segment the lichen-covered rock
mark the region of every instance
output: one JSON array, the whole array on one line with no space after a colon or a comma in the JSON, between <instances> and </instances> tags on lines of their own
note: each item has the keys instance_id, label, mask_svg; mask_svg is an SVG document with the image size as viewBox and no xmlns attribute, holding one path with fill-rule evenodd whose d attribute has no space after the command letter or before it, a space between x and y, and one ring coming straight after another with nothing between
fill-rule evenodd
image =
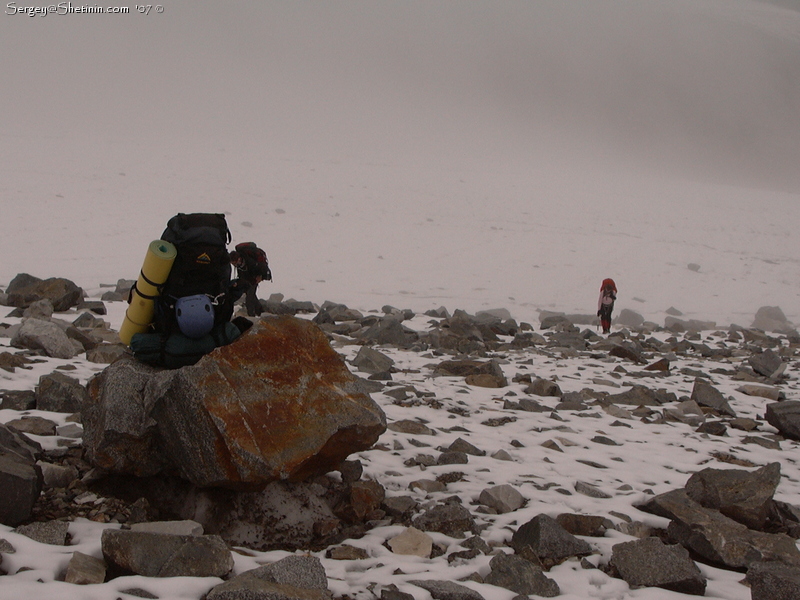
<instances>
[{"instance_id":1,"label":"lichen-covered rock","mask_svg":"<svg viewBox=\"0 0 800 600\"><path fill-rule=\"evenodd\" d=\"M84 442L90 462L106 470L143 476L159 473L173 474L200 487L225 487L235 489L257 489L275 480L299 480L333 470L352 453L368 449L387 428L384 412L369 396L358 390L358 383L320 329L311 322L288 316L264 318L234 343L214 350L194 365L175 370L158 370L122 358L89 382L89 400L83 410Z\"/></svg>"}]
</instances>

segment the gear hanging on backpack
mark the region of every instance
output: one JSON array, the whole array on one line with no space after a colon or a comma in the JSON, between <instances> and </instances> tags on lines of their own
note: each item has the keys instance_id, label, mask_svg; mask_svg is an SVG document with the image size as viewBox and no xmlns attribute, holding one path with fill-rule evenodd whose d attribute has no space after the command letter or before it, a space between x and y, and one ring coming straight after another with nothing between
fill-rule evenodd
<instances>
[{"instance_id":1,"label":"gear hanging on backpack","mask_svg":"<svg viewBox=\"0 0 800 600\"><path fill-rule=\"evenodd\" d=\"M180 213L169 220L160 239L173 243L178 253L167 280L162 288L156 308L154 326L157 332L170 334L179 329L175 313L175 306L180 298L202 295L207 296L214 310L214 325L229 321L233 312L233 306L228 294L231 280L231 267L227 248L231 235L224 215L208 213Z\"/></svg>"}]
</instances>

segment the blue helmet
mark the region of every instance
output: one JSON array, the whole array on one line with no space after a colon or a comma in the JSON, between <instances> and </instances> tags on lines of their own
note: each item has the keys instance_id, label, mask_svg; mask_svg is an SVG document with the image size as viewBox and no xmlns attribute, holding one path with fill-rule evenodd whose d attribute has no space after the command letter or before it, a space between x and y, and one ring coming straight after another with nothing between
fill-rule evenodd
<instances>
[{"instance_id":1,"label":"blue helmet","mask_svg":"<svg viewBox=\"0 0 800 600\"><path fill-rule=\"evenodd\" d=\"M214 309L208 296L200 294L200 295L187 296L178 299L175 305L175 312L176 318L180 331L187 337L196 339L204 336L210 333L214 325Z\"/></svg>"}]
</instances>

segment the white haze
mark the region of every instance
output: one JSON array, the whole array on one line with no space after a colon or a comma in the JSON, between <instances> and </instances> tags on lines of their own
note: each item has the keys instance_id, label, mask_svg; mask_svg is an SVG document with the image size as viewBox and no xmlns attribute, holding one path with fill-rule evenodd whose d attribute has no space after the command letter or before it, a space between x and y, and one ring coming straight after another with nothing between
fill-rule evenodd
<instances>
[{"instance_id":1,"label":"white haze","mask_svg":"<svg viewBox=\"0 0 800 600\"><path fill-rule=\"evenodd\" d=\"M792 320L800 321L797 225L800 207L800 16L791 3L736 0L593 0L304 2L167 2L162 13L115 15L0 15L1 82L0 163L0 285L20 273L70 277L88 290L137 274L146 247L175 212L225 211L237 242L252 238L268 250L276 279L261 290L319 302L329 299L368 309L387 303L420 310L441 305L469 310L506 306L518 319L533 319L539 309L592 313L601 278L614 276L620 288L620 304L659 322L670 305L692 317L747 325L760 305L780 305Z\"/></svg>"}]
</instances>

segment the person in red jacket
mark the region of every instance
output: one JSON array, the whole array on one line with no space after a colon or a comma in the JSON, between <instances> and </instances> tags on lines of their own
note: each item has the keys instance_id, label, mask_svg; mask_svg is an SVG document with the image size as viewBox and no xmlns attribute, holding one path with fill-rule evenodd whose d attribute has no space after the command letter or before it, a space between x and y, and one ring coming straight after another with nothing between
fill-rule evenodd
<instances>
[{"instance_id":1,"label":"person in red jacket","mask_svg":"<svg viewBox=\"0 0 800 600\"><path fill-rule=\"evenodd\" d=\"M603 280L600 289L600 295L598 301L598 305L597 316L600 317L604 335L608 334L610 330L613 309L616 298L617 290L615 283L613 279L607 278Z\"/></svg>"}]
</instances>

